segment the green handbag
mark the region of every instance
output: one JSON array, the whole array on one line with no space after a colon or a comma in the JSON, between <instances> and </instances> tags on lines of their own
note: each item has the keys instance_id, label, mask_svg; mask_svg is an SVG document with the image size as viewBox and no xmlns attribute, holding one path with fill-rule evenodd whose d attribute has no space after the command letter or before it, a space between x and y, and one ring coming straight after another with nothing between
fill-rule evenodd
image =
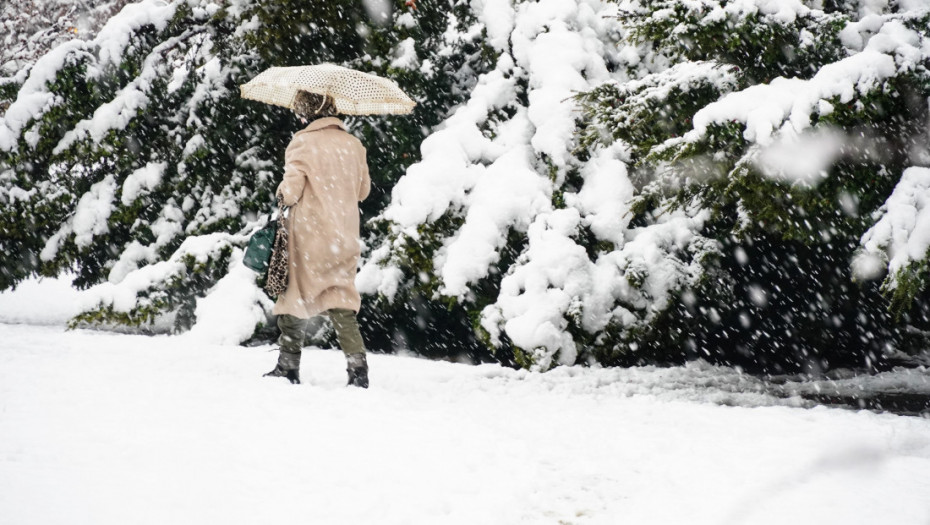
<instances>
[{"instance_id":1,"label":"green handbag","mask_svg":"<svg viewBox=\"0 0 930 525\"><path fill-rule=\"evenodd\" d=\"M267 224L253 234L249 240L243 259L243 264L254 271L263 273L267 270L272 253L277 224L269 214L269 220Z\"/></svg>"},{"instance_id":2,"label":"green handbag","mask_svg":"<svg viewBox=\"0 0 930 525\"><path fill-rule=\"evenodd\" d=\"M276 234L279 227L283 228L284 207L279 201L278 212L278 220L274 219L273 214L269 214L267 224L252 235L247 245L243 259L243 264L254 271L264 274L268 269L274 248Z\"/></svg>"}]
</instances>

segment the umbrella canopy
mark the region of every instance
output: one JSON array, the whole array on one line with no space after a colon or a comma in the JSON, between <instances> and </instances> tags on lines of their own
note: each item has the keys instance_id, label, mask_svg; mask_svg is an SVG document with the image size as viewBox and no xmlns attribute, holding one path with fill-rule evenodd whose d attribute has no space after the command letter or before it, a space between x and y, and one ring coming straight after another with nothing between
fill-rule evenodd
<instances>
[{"instance_id":1,"label":"umbrella canopy","mask_svg":"<svg viewBox=\"0 0 930 525\"><path fill-rule=\"evenodd\" d=\"M392 80L331 64L321 64L310 66L282 67L272 67L264 71L248 82L240 86L240 97L293 109L298 90L332 97L338 113L350 115L379 114L409 114L416 104Z\"/></svg>"}]
</instances>

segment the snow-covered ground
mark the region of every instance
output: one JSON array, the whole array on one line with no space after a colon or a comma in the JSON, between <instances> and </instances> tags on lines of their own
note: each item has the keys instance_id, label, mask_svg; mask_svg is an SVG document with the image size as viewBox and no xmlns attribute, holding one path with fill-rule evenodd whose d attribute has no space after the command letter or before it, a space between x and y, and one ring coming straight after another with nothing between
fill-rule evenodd
<instances>
[{"instance_id":1,"label":"snow-covered ground","mask_svg":"<svg viewBox=\"0 0 930 525\"><path fill-rule=\"evenodd\" d=\"M257 523L386 524L706 524L929 525L930 513L930 419L823 408L802 408L802 399L770 397L756 378L701 363L676 368L598 369L563 367L545 374L384 355L370 355L372 386L368 391L345 387L344 357L336 350L308 349L299 386L261 376L277 359L273 348L208 345L190 336L140 336L65 330L61 327L80 296L60 281L46 280L0 294L0 524L253 524Z\"/></svg>"},{"instance_id":2,"label":"snow-covered ground","mask_svg":"<svg viewBox=\"0 0 930 525\"><path fill-rule=\"evenodd\" d=\"M206 523L444 524L591 523L616 524L929 524L930 515L930 420L835 409L768 406L786 402L760 394L733 394L740 377L701 364L676 369L600 370L567 368L545 374L372 354L372 387L366 391L344 387L343 355L335 350L307 350L299 386L261 376L276 360L271 347L204 346L184 337L118 335L41 326L0 324L0 331L0 521L13 524Z\"/></svg>"}]
</instances>

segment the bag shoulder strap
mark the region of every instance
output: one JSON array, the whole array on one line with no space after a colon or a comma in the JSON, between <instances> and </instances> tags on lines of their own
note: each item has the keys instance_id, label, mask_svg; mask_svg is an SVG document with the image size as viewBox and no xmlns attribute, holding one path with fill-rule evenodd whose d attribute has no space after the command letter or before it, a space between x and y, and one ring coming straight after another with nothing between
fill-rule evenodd
<instances>
[{"instance_id":1,"label":"bag shoulder strap","mask_svg":"<svg viewBox=\"0 0 930 525\"><path fill-rule=\"evenodd\" d=\"M285 226L285 213L290 207L284 205L283 200L280 196L276 196L277 208L278 215L277 216L277 220L279 227L284 228Z\"/></svg>"}]
</instances>

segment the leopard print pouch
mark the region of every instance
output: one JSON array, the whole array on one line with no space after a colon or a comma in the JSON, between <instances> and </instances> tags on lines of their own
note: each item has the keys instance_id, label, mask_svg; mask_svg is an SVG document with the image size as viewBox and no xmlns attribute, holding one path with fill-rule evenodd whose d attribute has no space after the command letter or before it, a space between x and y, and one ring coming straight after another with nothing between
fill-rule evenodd
<instances>
[{"instance_id":1,"label":"leopard print pouch","mask_svg":"<svg viewBox=\"0 0 930 525\"><path fill-rule=\"evenodd\" d=\"M279 211L277 220L278 224L275 236L272 253L267 272L266 281L264 289L269 296L274 297L282 295L286 290L288 282L288 233L286 225L284 213L286 209L279 200Z\"/></svg>"}]
</instances>

